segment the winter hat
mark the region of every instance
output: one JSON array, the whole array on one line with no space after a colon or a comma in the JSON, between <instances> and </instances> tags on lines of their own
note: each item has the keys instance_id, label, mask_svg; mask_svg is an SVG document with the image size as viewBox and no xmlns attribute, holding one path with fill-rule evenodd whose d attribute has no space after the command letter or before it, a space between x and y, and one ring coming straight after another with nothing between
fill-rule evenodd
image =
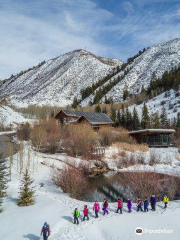
<instances>
[{"instance_id":1,"label":"winter hat","mask_svg":"<svg viewBox=\"0 0 180 240\"><path fill-rule=\"evenodd\" d=\"M47 222L46 223L45 221L44 226L47 226Z\"/></svg>"}]
</instances>

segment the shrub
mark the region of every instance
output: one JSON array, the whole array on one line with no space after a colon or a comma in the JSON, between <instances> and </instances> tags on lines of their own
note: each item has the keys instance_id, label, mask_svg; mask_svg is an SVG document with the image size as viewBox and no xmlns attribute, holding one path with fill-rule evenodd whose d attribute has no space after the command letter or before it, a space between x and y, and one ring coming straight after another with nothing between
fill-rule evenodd
<instances>
[{"instance_id":1,"label":"shrub","mask_svg":"<svg viewBox=\"0 0 180 240\"><path fill-rule=\"evenodd\" d=\"M66 166L61 170L54 169L52 173L52 179L55 184L62 189L63 192L70 194L71 197L79 199L82 199L82 196L85 196L88 192L89 191L88 182L86 179L86 177L83 172L83 171L78 170L78 169L67 166Z\"/></svg>"},{"instance_id":2,"label":"shrub","mask_svg":"<svg viewBox=\"0 0 180 240\"><path fill-rule=\"evenodd\" d=\"M79 156L81 156L86 159L90 159L91 157L91 155L92 149L98 145L98 136L97 134L90 126L86 125L66 125L64 129L63 130L62 143L63 147L65 147L67 154L74 157Z\"/></svg>"},{"instance_id":3,"label":"shrub","mask_svg":"<svg viewBox=\"0 0 180 240\"><path fill-rule=\"evenodd\" d=\"M155 172L150 172L146 170L142 172L137 169L135 172L131 172L121 173L118 178L119 183L123 186L129 189L129 190L134 197L137 198L139 197L143 199L146 197L150 197L152 194L156 194L159 200L161 200L162 196L165 192L170 197L168 198L173 199L176 194L178 190L179 182L180 179L176 177L162 174L159 174Z\"/></svg>"},{"instance_id":4,"label":"shrub","mask_svg":"<svg viewBox=\"0 0 180 240\"><path fill-rule=\"evenodd\" d=\"M128 134L128 133L125 129L121 128L110 129L106 128L103 128L98 131L99 136L99 140L102 146L109 146L116 142L122 142L131 143L129 144L137 142Z\"/></svg>"},{"instance_id":5,"label":"shrub","mask_svg":"<svg viewBox=\"0 0 180 240\"><path fill-rule=\"evenodd\" d=\"M46 152L54 153L58 150L61 136L61 125L57 121L53 119L48 119L50 120L43 120L35 124L32 128L31 137L30 136L33 146L37 148L42 148Z\"/></svg>"},{"instance_id":6,"label":"shrub","mask_svg":"<svg viewBox=\"0 0 180 240\"><path fill-rule=\"evenodd\" d=\"M101 146L109 146L116 141L116 136L117 134L111 129L105 128L101 128L103 129L100 129L98 133L99 135L99 139Z\"/></svg>"},{"instance_id":7,"label":"shrub","mask_svg":"<svg viewBox=\"0 0 180 240\"><path fill-rule=\"evenodd\" d=\"M112 146L118 149L118 151L123 151L121 150L132 152L140 151L141 152L147 152L149 149L147 145L143 144L131 144L124 142L120 142L116 143Z\"/></svg>"},{"instance_id":8,"label":"shrub","mask_svg":"<svg viewBox=\"0 0 180 240\"><path fill-rule=\"evenodd\" d=\"M160 164L161 161L159 157L155 151L151 150L150 152L150 156L149 165L152 166L156 164Z\"/></svg>"},{"instance_id":9,"label":"shrub","mask_svg":"<svg viewBox=\"0 0 180 240\"><path fill-rule=\"evenodd\" d=\"M117 156L116 157L116 164L117 168L121 169L124 168L125 168L139 164L143 165L147 164L145 162L145 156L143 155L136 155L132 153L128 153L125 151L119 151Z\"/></svg>"},{"instance_id":10,"label":"shrub","mask_svg":"<svg viewBox=\"0 0 180 240\"><path fill-rule=\"evenodd\" d=\"M31 128L29 123L23 123L21 124L20 124L17 130L17 137L21 140L28 141L30 138Z\"/></svg>"}]
</instances>

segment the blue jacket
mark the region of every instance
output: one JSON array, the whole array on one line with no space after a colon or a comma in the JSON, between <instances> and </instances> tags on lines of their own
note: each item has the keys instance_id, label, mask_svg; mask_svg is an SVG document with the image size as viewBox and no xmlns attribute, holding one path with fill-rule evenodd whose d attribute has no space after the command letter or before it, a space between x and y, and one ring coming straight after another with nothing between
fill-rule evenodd
<instances>
[{"instance_id":1,"label":"blue jacket","mask_svg":"<svg viewBox=\"0 0 180 240\"><path fill-rule=\"evenodd\" d=\"M157 203L157 199L155 195L154 197L152 196L151 195L150 201L151 203L156 204Z\"/></svg>"},{"instance_id":2,"label":"blue jacket","mask_svg":"<svg viewBox=\"0 0 180 240\"><path fill-rule=\"evenodd\" d=\"M149 206L149 202L150 201L146 200L144 202L144 208L147 208Z\"/></svg>"}]
</instances>

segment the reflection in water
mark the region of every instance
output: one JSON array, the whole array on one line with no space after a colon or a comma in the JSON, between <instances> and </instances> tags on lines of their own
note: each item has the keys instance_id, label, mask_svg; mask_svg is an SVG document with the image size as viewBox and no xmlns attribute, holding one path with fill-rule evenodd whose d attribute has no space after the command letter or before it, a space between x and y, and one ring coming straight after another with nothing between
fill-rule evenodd
<instances>
[{"instance_id":1,"label":"reflection in water","mask_svg":"<svg viewBox=\"0 0 180 240\"><path fill-rule=\"evenodd\" d=\"M129 197L133 198L131 194L126 187L119 183L119 180L117 176L118 173L110 172L110 173L102 175L100 175L97 177L93 177L89 178L89 182L91 187L91 190L85 200L92 201L102 201L105 197L108 201L112 202L116 202L118 198L120 198L124 201L127 201L128 196Z\"/></svg>"},{"instance_id":2,"label":"reflection in water","mask_svg":"<svg viewBox=\"0 0 180 240\"><path fill-rule=\"evenodd\" d=\"M90 201L103 201L104 198L111 202L116 202L118 198L125 202L130 198L134 201L138 197L142 198L146 197L150 197L151 194L155 193L160 200L165 193L172 199L179 199L180 195L180 179L178 178L163 174L146 172L124 172L118 173L114 172L110 172L107 174L97 176L89 177L90 190L88 194L84 198L83 200Z\"/></svg>"}]
</instances>

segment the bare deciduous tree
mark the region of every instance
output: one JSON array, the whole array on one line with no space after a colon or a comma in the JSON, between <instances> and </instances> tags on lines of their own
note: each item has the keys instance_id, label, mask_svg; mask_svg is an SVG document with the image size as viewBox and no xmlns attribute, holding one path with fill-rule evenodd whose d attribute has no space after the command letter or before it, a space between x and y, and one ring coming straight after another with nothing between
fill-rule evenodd
<instances>
[{"instance_id":1,"label":"bare deciduous tree","mask_svg":"<svg viewBox=\"0 0 180 240\"><path fill-rule=\"evenodd\" d=\"M72 196L70 197L81 199L88 193L89 189L88 183L86 179L86 177L83 172L75 168L73 168L69 166L65 166L62 170L53 169L52 175L52 179L57 186L61 188L63 192L68 193Z\"/></svg>"}]
</instances>

